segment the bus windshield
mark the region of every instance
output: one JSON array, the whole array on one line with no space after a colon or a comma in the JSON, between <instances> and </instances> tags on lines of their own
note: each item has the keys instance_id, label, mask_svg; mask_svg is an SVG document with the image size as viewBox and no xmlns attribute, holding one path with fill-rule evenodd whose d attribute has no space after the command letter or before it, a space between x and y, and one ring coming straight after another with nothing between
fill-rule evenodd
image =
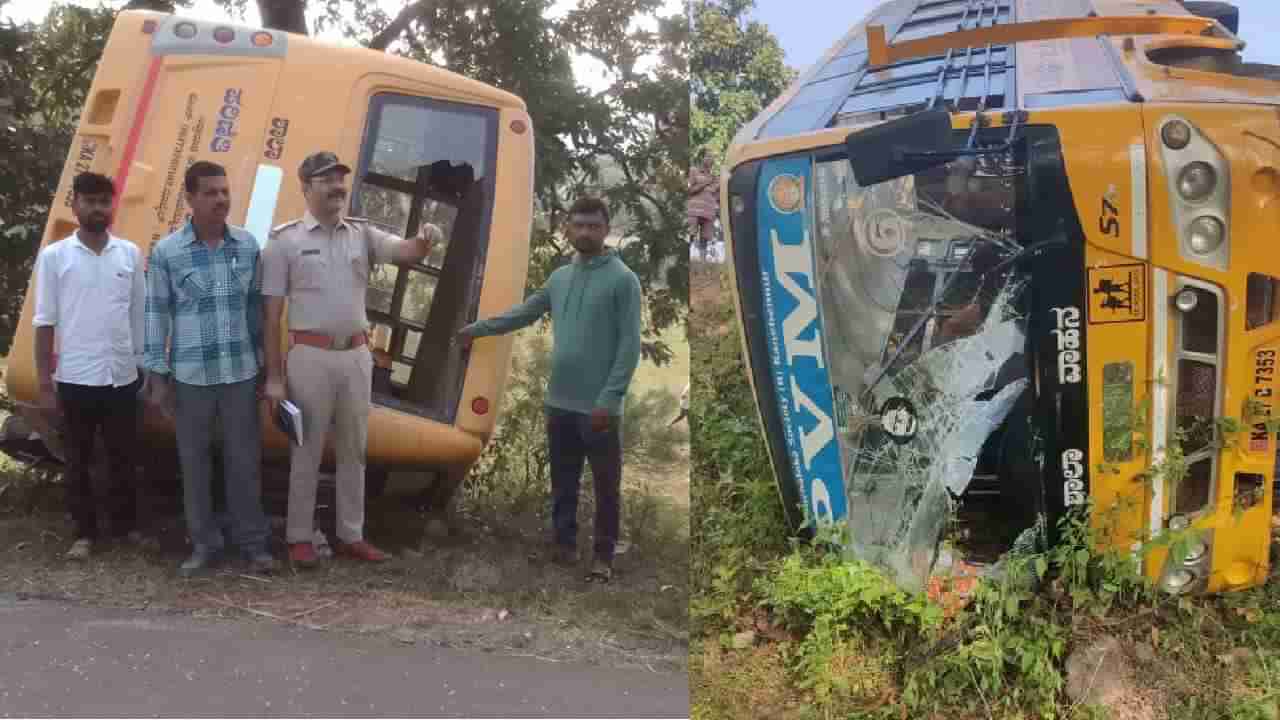
<instances>
[{"instance_id":1,"label":"bus windshield","mask_svg":"<svg viewBox=\"0 0 1280 720\"><path fill-rule=\"evenodd\" d=\"M963 158L920 173L860 188L844 157L819 158L814 167L811 227L815 230L816 290L825 325L825 356L834 394L841 463L846 472L847 520L852 554L890 569L904 586L921 587L932 569L938 541L955 503L975 477L985 445L1028 392L1026 273L1015 260L1027 241L1019 236L1017 221L1024 169L1011 152Z\"/></svg>"}]
</instances>

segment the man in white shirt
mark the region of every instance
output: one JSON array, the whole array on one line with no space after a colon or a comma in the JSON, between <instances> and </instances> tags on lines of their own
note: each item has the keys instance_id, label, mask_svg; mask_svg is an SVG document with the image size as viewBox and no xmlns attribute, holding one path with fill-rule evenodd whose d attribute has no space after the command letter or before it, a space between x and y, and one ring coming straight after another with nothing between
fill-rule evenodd
<instances>
[{"instance_id":1,"label":"man in white shirt","mask_svg":"<svg viewBox=\"0 0 1280 720\"><path fill-rule=\"evenodd\" d=\"M75 539L67 557L85 560L99 535L93 486L89 473L96 436L101 429L109 468L110 489L106 504L111 520L112 535L137 540L135 494L133 479L137 424L137 392L142 383L143 319L145 291L143 256L135 244L109 233L115 189L110 178L86 171L73 180L72 208L81 226L73 235L42 248L35 263L35 355L42 405L62 416L67 443L67 500L75 525Z\"/></svg>"}]
</instances>

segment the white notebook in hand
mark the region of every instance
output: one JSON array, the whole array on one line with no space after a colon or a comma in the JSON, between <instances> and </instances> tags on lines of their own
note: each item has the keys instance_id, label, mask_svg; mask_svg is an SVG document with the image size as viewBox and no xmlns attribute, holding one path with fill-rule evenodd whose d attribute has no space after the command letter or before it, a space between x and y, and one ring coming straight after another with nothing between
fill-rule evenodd
<instances>
[{"instance_id":1,"label":"white notebook in hand","mask_svg":"<svg viewBox=\"0 0 1280 720\"><path fill-rule=\"evenodd\" d=\"M296 445L301 446L303 442L303 426L301 410L289 400L281 400L276 410L276 424Z\"/></svg>"}]
</instances>

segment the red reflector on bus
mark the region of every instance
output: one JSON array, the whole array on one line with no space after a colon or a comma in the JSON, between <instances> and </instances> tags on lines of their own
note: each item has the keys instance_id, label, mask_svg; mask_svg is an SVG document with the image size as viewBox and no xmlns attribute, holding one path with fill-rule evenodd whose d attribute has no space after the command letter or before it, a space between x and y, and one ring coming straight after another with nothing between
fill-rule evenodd
<instances>
[{"instance_id":1,"label":"red reflector on bus","mask_svg":"<svg viewBox=\"0 0 1280 720\"><path fill-rule=\"evenodd\" d=\"M273 44L273 38L271 34L267 32L256 32L251 38L252 44L256 47L266 47Z\"/></svg>"},{"instance_id":2,"label":"red reflector on bus","mask_svg":"<svg viewBox=\"0 0 1280 720\"><path fill-rule=\"evenodd\" d=\"M487 399L483 397L478 397L473 400L472 407L473 412L478 415L485 415L489 410L489 403Z\"/></svg>"},{"instance_id":3,"label":"red reflector on bus","mask_svg":"<svg viewBox=\"0 0 1280 720\"><path fill-rule=\"evenodd\" d=\"M220 27L214 30L213 36L216 41L223 44L229 43L234 39L235 35L234 31L229 28L224 27Z\"/></svg>"},{"instance_id":4,"label":"red reflector on bus","mask_svg":"<svg viewBox=\"0 0 1280 720\"><path fill-rule=\"evenodd\" d=\"M144 21L142 28L143 34L153 34L157 27L157 21L148 19Z\"/></svg>"},{"instance_id":5,"label":"red reflector on bus","mask_svg":"<svg viewBox=\"0 0 1280 720\"><path fill-rule=\"evenodd\" d=\"M526 129L525 123L521 120L513 120L510 125L511 130L517 134L523 134Z\"/></svg>"}]
</instances>

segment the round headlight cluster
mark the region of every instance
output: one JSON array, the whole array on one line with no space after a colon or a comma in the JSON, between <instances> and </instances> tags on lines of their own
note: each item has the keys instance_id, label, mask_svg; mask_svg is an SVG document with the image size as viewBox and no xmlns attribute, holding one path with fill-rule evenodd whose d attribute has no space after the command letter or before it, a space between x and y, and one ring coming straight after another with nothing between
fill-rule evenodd
<instances>
[{"instance_id":1,"label":"round headlight cluster","mask_svg":"<svg viewBox=\"0 0 1280 720\"><path fill-rule=\"evenodd\" d=\"M1195 576L1191 571L1184 569L1178 569L1166 576L1163 583L1166 590L1175 593L1185 590L1194 580Z\"/></svg>"},{"instance_id":2,"label":"round headlight cluster","mask_svg":"<svg viewBox=\"0 0 1280 720\"><path fill-rule=\"evenodd\" d=\"M1189 565L1197 563L1204 557L1208 550L1206 545L1203 541L1196 540L1190 544L1183 559L1184 563Z\"/></svg>"},{"instance_id":3,"label":"round headlight cluster","mask_svg":"<svg viewBox=\"0 0 1280 720\"><path fill-rule=\"evenodd\" d=\"M1180 120L1174 120L1165 124L1161 130L1162 139L1169 148L1177 150L1184 148L1189 144L1191 137L1191 130L1188 124Z\"/></svg>"},{"instance_id":4,"label":"round headlight cluster","mask_svg":"<svg viewBox=\"0 0 1280 720\"><path fill-rule=\"evenodd\" d=\"M1215 189L1217 182L1217 174L1213 167L1204 161L1196 161L1189 164L1180 172L1177 183L1177 189L1182 198L1189 202L1199 202L1208 197Z\"/></svg>"},{"instance_id":5,"label":"round headlight cluster","mask_svg":"<svg viewBox=\"0 0 1280 720\"><path fill-rule=\"evenodd\" d=\"M1187 238L1190 249L1197 254L1202 255L1211 254L1221 246L1225 236L1225 225L1216 217L1206 215L1198 217L1189 224Z\"/></svg>"}]
</instances>

